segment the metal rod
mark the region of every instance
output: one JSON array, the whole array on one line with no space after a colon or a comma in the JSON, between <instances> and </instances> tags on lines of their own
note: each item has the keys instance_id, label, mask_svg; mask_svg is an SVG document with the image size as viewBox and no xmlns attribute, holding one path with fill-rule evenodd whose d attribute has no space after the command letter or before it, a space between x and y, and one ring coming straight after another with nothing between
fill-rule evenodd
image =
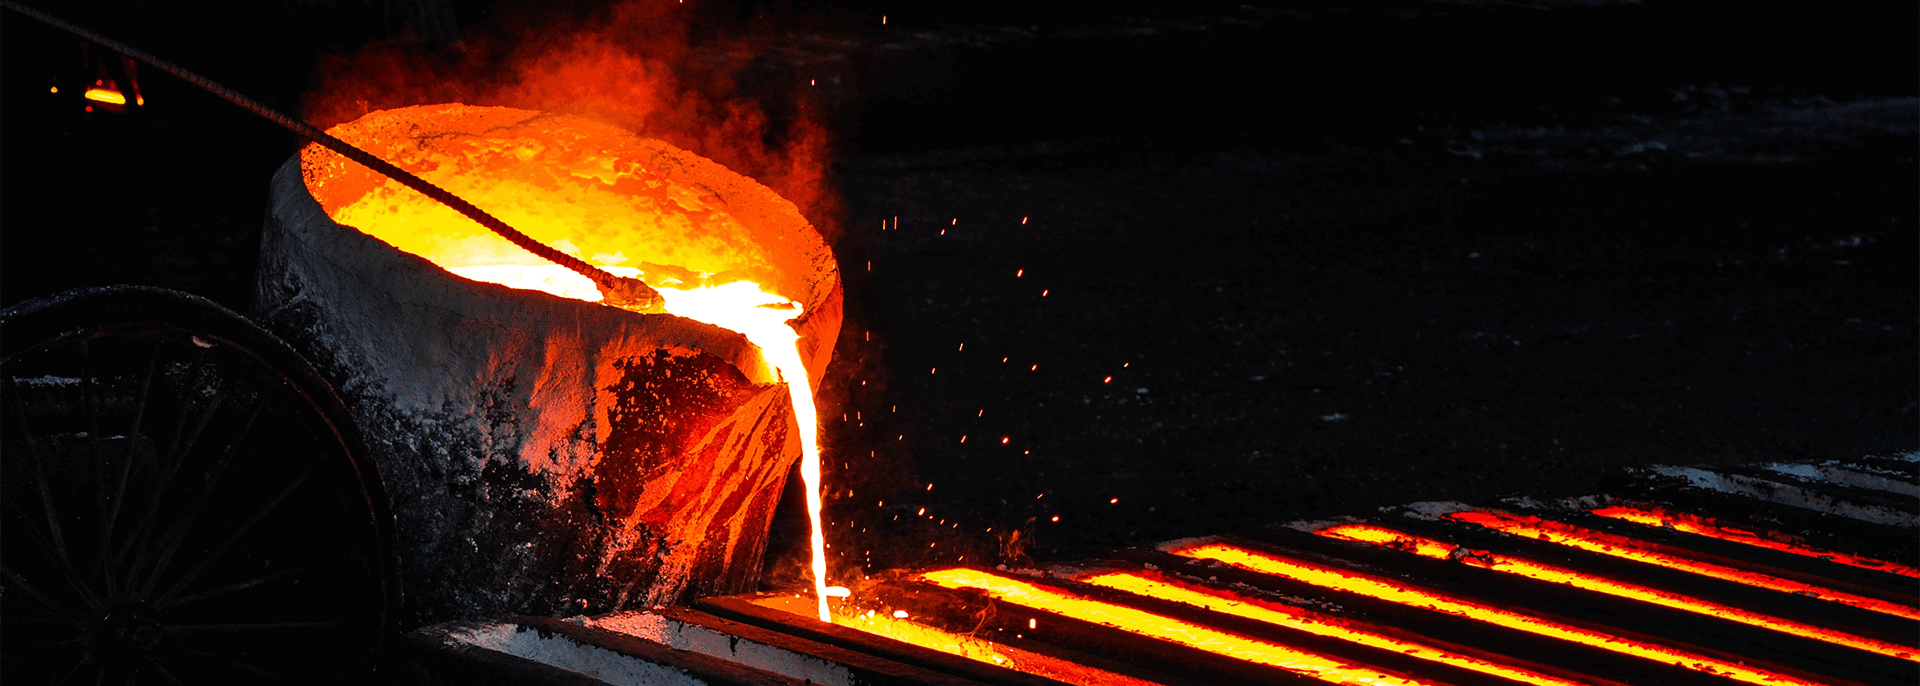
<instances>
[{"instance_id":1,"label":"metal rod","mask_svg":"<svg viewBox=\"0 0 1920 686\"><path fill-rule=\"evenodd\" d=\"M643 313L664 313L664 303L657 291L638 279L618 276L543 244L450 192L329 134L307 122L278 111L229 88L156 56L11 0L0 0L0 6L20 13L173 75L407 186L457 211L525 250L592 280L602 292L604 304Z\"/></svg>"}]
</instances>

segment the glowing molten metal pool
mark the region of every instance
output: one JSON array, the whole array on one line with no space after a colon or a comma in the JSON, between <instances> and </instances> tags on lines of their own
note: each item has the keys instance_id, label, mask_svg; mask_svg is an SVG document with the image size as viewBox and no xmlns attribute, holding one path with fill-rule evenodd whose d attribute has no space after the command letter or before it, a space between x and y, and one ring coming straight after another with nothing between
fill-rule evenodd
<instances>
[{"instance_id":1,"label":"glowing molten metal pool","mask_svg":"<svg viewBox=\"0 0 1920 686\"><path fill-rule=\"evenodd\" d=\"M787 263L799 259L755 237L738 196L765 190L739 188L752 182L692 154L591 121L510 109L439 105L381 112L332 128L329 133L408 170L490 212L536 240L620 276L639 277L662 294L667 313L736 332L756 346L768 377L786 384L797 426L812 538L811 565L820 619L828 621L825 555L822 537L818 429L809 369L798 344L801 335L790 323L806 314L800 301L809 287ZM331 218L467 279L591 302L602 300L590 279L532 255L457 212L390 179L349 173L358 166L331 152L312 145L302 153L307 186ZM415 120L458 117L464 129L481 133L455 136L417 134Z\"/></svg>"}]
</instances>

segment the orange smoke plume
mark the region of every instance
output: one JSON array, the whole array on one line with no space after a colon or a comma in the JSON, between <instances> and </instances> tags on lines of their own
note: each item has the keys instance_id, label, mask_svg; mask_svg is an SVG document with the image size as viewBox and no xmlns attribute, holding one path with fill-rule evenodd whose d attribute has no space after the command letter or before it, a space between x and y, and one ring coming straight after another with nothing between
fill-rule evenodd
<instances>
[{"instance_id":1,"label":"orange smoke plume","mask_svg":"<svg viewBox=\"0 0 1920 686\"><path fill-rule=\"evenodd\" d=\"M694 31L693 6L669 0L618 0L602 7L560 17L502 4L486 24L469 28L460 42L438 48L410 39L375 42L348 54L322 57L303 106L306 118L323 128L354 119L374 110L446 102L523 108L582 116L618 126L693 151L763 183L791 201L832 241L838 204L825 182L829 156L827 129L798 86L781 90L775 79L744 79L767 43L743 28L734 35L714 29L703 16L700 31Z\"/></svg>"}]
</instances>

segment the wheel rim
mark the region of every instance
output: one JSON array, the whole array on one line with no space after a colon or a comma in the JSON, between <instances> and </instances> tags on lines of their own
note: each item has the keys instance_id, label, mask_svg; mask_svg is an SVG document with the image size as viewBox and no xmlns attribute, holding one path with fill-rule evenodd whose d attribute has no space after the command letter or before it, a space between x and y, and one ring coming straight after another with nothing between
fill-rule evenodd
<instances>
[{"instance_id":1,"label":"wheel rim","mask_svg":"<svg viewBox=\"0 0 1920 686\"><path fill-rule=\"evenodd\" d=\"M0 661L0 671L29 683L191 683L216 679L324 683L350 678L370 670L397 596L383 499L331 394L283 345L231 313L196 298L144 291L100 293L5 315L6 357L0 363Z\"/></svg>"}]
</instances>

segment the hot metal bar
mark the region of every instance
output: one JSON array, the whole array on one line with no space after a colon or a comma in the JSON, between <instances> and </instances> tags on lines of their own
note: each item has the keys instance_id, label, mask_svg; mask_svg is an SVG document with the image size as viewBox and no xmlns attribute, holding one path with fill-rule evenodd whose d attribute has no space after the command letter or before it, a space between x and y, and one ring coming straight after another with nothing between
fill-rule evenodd
<instances>
[{"instance_id":1,"label":"hot metal bar","mask_svg":"<svg viewBox=\"0 0 1920 686\"><path fill-rule=\"evenodd\" d=\"M1449 683L1438 679L1423 679L1365 664L1354 664L1314 649L1303 649L1259 638L1237 631L1226 631L1185 618L1175 617L1066 590L1057 582L1038 583L1033 580L969 569L960 568L921 573L917 579L948 588L974 591L992 599L1046 613L1033 624L1050 624L1065 619L1100 625L1134 635L1269 667L1274 676L1261 681L1284 683L1306 678L1327 682L1353 682L1383 684L1428 684ZM1300 643L1312 644L1326 641L1310 641L1305 636Z\"/></svg>"},{"instance_id":2,"label":"hot metal bar","mask_svg":"<svg viewBox=\"0 0 1920 686\"><path fill-rule=\"evenodd\" d=\"M851 686L862 683L897 683L897 667L866 654L817 643L786 634L728 620L690 609L669 607L643 612L623 612L576 620L583 625L629 635L673 648L692 651L825 686Z\"/></svg>"},{"instance_id":3,"label":"hot metal bar","mask_svg":"<svg viewBox=\"0 0 1920 686\"><path fill-rule=\"evenodd\" d=\"M1621 685L1642 683L1724 685L1725 680L1674 665L1645 660L1586 644L1564 641L1504 626L1401 603L1379 597L1246 570L1212 560L1183 557L1161 552L1123 551L1122 556L1212 587L1223 587L1324 612L1379 634L1420 641L1454 652L1510 664L1591 684ZM1227 541L1253 546L1261 544L1233 537L1210 537L1174 542L1167 547L1210 541ZM1294 551L1305 559L1340 565L1338 560L1303 551Z\"/></svg>"},{"instance_id":4,"label":"hot metal bar","mask_svg":"<svg viewBox=\"0 0 1920 686\"><path fill-rule=\"evenodd\" d=\"M1271 528L1249 533L1290 550L1313 551L1389 573L1454 598L1534 615L1548 614L1570 624L1632 640L1788 674L1819 675L1823 678L1870 683L1910 672L1914 665L1909 661L1663 606L1633 603L1565 585L1540 582L1486 569L1468 561L1431 559L1369 544L1342 542L1292 529ZM1464 554L1479 550L1526 551L1532 560L1582 570L1592 569L1637 582L1658 581L1662 589L1688 592L1757 609L1794 608L1791 617L1819 619L1824 626L1848 629L1899 645L1900 635L1863 632L1858 627L1882 628L1900 620L1812 599L1751 588L1651 566L1489 532L1471 526L1430 524L1409 520L1395 524L1438 537L1478 534Z\"/></svg>"},{"instance_id":5,"label":"hot metal bar","mask_svg":"<svg viewBox=\"0 0 1920 686\"><path fill-rule=\"evenodd\" d=\"M1448 521L1433 522L1410 518L1393 522L1395 528L1454 542L1475 550L1498 550L1540 564L1553 565L1652 588L1658 591L1683 595L1905 646L1909 636L1920 635L1920 622L1798 594L1696 574L1692 572L1520 536L1514 536L1472 525Z\"/></svg>"},{"instance_id":6,"label":"hot metal bar","mask_svg":"<svg viewBox=\"0 0 1920 686\"><path fill-rule=\"evenodd\" d=\"M1618 602L1560 586L1527 582L1462 564L1432 560L1367 545L1333 541L1293 530L1262 530L1262 537L1278 539L1287 549L1221 545L1191 546L1169 552L1208 559L1326 586L1351 590L1563 640L1582 643L1656 662L1681 663L1690 668L1751 683L1831 683L1837 679L1831 664L1811 664L1797 653L1835 648L1829 645L1657 606L1622 608ZM1782 644L1798 644L1796 654L1779 656L1784 662L1755 660L1745 648L1770 641ZM1310 562L1286 550L1315 551L1340 558L1330 564Z\"/></svg>"},{"instance_id":7,"label":"hot metal bar","mask_svg":"<svg viewBox=\"0 0 1920 686\"><path fill-rule=\"evenodd\" d=\"M761 602L779 594L763 594L756 596L735 596L701 599L695 606L717 617L775 632L787 634L813 643L851 652L864 653L889 662L910 666L950 683L975 683L1011 686L1057 686L1060 682L882 637L848 627L820 622L810 616L770 607Z\"/></svg>"},{"instance_id":8,"label":"hot metal bar","mask_svg":"<svg viewBox=\"0 0 1920 686\"><path fill-rule=\"evenodd\" d=\"M951 590L928 584L904 581L880 583L862 588L860 594L875 614L892 617L895 612L907 613L914 625L991 641L997 650L1010 651L1009 657L1018 660L1025 654L1043 658L1042 669L1030 669L1024 665L1014 665L1018 669L1076 684L1152 683L1167 686L1201 686L1202 682L1158 672L1038 640L1029 634L1052 633L1037 631L1037 617L1014 617L1017 607L982 603L978 594ZM1083 675L1057 669L1061 663L1073 663L1098 672Z\"/></svg>"},{"instance_id":9,"label":"hot metal bar","mask_svg":"<svg viewBox=\"0 0 1920 686\"><path fill-rule=\"evenodd\" d=\"M1701 559L1673 547L1530 516L1488 511L1462 511L1446 515L1446 519L1472 524L1522 537L1537 539L1590 551L1788 593L1808 594L1835 602L1909 619L1920 620L1920 609L1876 594L1861 593L1859 589L1840 589L1814 582L1739 568L1734 561L1726 559Z\"/></svg>"},{"instance_id":10,"label":"hot metal bar","mask_svg":"<svg viewBox=\"0 0 1920 686\"><path fill-rule=\"evenodd\" d=\"M1894 563L1881 563L1876 569L1871 558L1834 551L1832 560L1819 557L1820 550L1801 546L1805 554L1699 535L1663 526L1649 526L1602 514L1603 509L1590 512L1528 512L1584 528L1647 541L1687 557L1717 562L1724 565L1802 582L1826 584L1847 592L1920 608L1920 584L1904 572L1914 568Z\"/></svg>"},{"instance_id":11,"label":"hot metal bar","mask_svg":"<svg viewBox=\"0 0 1920 686\"><path fill-rule=\"evenodd\" d=\"M1446 650L1379 636L1371 640L1339 632L1327 624L1297 621L1275 622L1264 610L1283 615L1290 606L1272 606L1259 599L1235 591L1208 587L1126 563L1115 566L1100 565L1058 570L1044 581L1030 580L1043 587L1077 598L1258 639L1333 658L1346 664L1379 669L1427 681L1506 684L1523 683L1508 676L1465 667L1473 658L1452 654L1453 660L1434 660Z\"/></svg>"},{"instance_id":12,"label":"hot metal bar","mask_svg":"<svg viewBox=\"0 0 1920 686\"><path fill-rule=\"evenodd\" d=\"M1148 679L1164 683L1324 684L1314 679L1144 637L1107 626L1061 617L994 600L976 592L947 590L930 584L901 584L908 593L925 596L928 610L937 602L953 609L947 612L974 616L972 632L1021 647L1037 644L1071 646L1070 650L1131 666L1135 673L1176 675L1176 680ZM881 638L851 628L815 623L808 625L787 625L809 637L850 645L878 644L898 654L916 652L953 663L955 669L968 668L980 663ZM699 601L701 609L751 622L759 621L785 625L792 613L755 606L737 597ZM936 613L928 611L924 616L935 620ZM948 624L946 628L969 629Z\"/></svg>"},{"instance_id":13,"label":"hot metal bar","mask_svg":"<svg viewBox=\"0 0 1920 686\"><path fill-rule=\"evenodd\" d=\"M1869 558L1899 560L1920 560L1920 539L1904 528L1871 523L1827 513L1738 496L1695 486L1687 481L1661 475L1646 469L1628 469L1610 476L1604 485L1630 503L1645 504L1694 513L1710 513L1718 521L1761 526L1793 537L1815 547Z\"/></svg>"},{"instance_id":14,"label":"hot metal bar","mask_svg":"<svg viewBox=\"0 0 1920 686\"><path fill-rule=\"evenodd\" d=\"M1908 578L1920 578L1920 568L1898 563L1862 557L1813 547L1770 535L1756 527L1743 527L1724 524L1707 517L1650 506L1619 505L1593 509L1589 514L1638 524L1654 529L1661 529L1795 555Z\"/></svg>"},{"instance_id":15,"label":"hot metal bar","mask_svg":"<svg viewBox=\"0 0 1920 686\"><path fill-rule=\"evenodd\" d=\"M1907 660L1920 660L1920 649L1860 636L1838 628L1818 626L1680 593L1654 588L1627 580L1542 562L1504 552L1496 548L1481 550L1376 524L1355 523L1334 525L1318 529L1314 533L1331 538L1372 544L1440 560L1450 560L1547 583L1561 584L1634 601L1654 604L1809 638Z\"/></svg>"},{"instance_id":16,"label":"hot metal bar","mask_svg":"<svg viewBox=\"0 0 1920 686\"><path fill-rule=\"evenodd\" d=\"M1494 660L1488 660L1430 645L1425 641L1410 640L1360 628L1334 618L1280 602L1265 602L1246 595L1189 583L1155 572L1109 571L1082 578L1082 582L1146 597L1185 604L1212 611L1394 652L1405 656L1480 673L1506 682L1546 686L1579 686L1582 682L1556 676L1541 670L1525 668ZM1415 664L1410 671L1417 673L1430 666Z\"/></svg>"}]
</instances>

